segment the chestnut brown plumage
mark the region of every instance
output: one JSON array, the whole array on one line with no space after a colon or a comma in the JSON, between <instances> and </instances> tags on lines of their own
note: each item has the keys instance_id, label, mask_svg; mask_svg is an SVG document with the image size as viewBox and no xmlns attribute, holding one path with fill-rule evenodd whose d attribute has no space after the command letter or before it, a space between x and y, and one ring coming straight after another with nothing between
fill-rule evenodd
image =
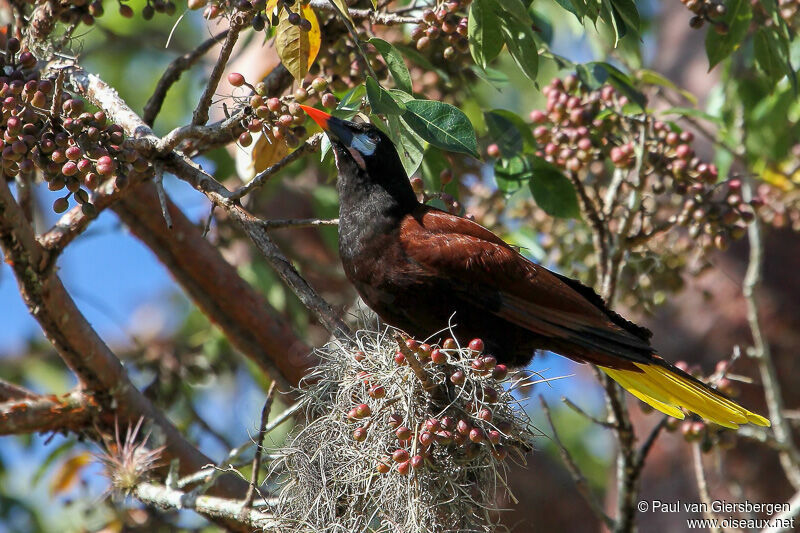
<instances>
[{"instance_id":1,"label":"chestnut brown plumage","mask_svg":"<svg viewBox=\"0 0 800 533\"><path fill-rule=\"evenodd\" d=\"M595 364L635 396L672 417L684 418L681 406L723 426L736 428L740 423L770 424L766 419L747 410L656 355L650 343L651 332L619 316L589 287L531 262L490 231L476 223L419 203L393 143L381 130L371 124L346 121L305 105L301 107L321 126L331 140L339 176L337 185L340 199L339 245L344 271L363 299L385 322L421 339L435 337L449 326L462 344L478 336L486 342L486 350L502 363L515 366L527 365L536 349L552 351L576 361Z\"/></svg>"}]
</instances>

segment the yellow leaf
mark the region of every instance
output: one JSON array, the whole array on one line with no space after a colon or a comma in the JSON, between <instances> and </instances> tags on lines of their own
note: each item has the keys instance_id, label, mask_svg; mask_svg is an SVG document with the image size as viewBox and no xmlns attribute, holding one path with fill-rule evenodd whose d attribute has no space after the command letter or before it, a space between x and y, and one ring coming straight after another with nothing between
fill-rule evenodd
<instances>
[{"instance_id":1,"label":"yellow leaf","mask_svg":"<svg viewBox=\"0 0 800 533\"><path fill-rule=\"evenodd\" d=\"M345 16L350 23L354 25L354 21L349 13L347 3L343 0L332 0L332 1L343 15Z\"/></svg>"},{"instance_id":2,"label":"yellow leaf","mask_svg":"<svg viewBox=\"0 0 800 533\"><path fill-rule=\"evenodd\" d=\"M297 80L301 80L305 77L319 50L321 43L321 37L319 25L316 15L308 5L302 8L302 17L311 21L311 29L307 32L288 22L288 14L286 9L282 10L276 32L275 44L279 57L286 68Z\"/></svg>"},{"instance_id":3,"label":"yellow leaf","mask_svg":"<svg viewBox=\"0 0 800 533\"><path fill-rule=\"evenodd\" d=\"M91 458L89 452L84 452L70 458L63 462L53 478L50 487L50 494L55 495L67 491L77 482L80 473L83 468L90 463Z\"/></svg>"},{"instance_id":4,"label":"yellow leaf","mask_svg":"<svg viewBox=\"0 0 800 533\"><path fill-rule=\"evenodd\" d=\"M268 0L268 1L265 8L265 12L269 15L271 15L277 6L278 2L278 0Z\"/></svg>"},{"instance_id":5,"label":"yellow leaf","mask_svg":"<svg viewBox=\"0 0 800 533\"><path fill-rule=\"evenodd\" d=\"M280 160L288 154L288 145L283 141L275 140L270 133L263 133L253 134L254 139L253 143L249 146L245 148L237 147L236 164L237 173L242 180L248 181L254 177L256 173L260 172Z\"/></svg>"},{"instance_id":6,"label":"yellow leaf","mask_svg":"<svg viewBox=\"0 0 800 533\"><path fill-rule=\"evenodd\" d=\"M308 64L308 68L310 68L316 58L321 46L321 31L317 16L310 5L304 5L302 9L304 18L308 19L311 23L311 28L308 33L309 43Z\"/></svg>"}]
</instances>

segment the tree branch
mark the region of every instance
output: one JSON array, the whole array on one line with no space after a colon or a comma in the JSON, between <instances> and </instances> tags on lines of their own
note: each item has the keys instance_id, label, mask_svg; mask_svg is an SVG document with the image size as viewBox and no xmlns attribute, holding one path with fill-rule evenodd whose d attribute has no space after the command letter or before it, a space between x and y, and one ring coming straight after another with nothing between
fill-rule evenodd
<instances>
[{"instance_id":1,"label":"tree branch","mask_svg":"<svg viewBox=\"0 0 800 533\"><path fill-rule=\"evenodd\" d=\"M209 77L209 80L202 94L194 111L191 124L195 126L207 123L209 110L215 92L242 29L246 27L253 16L236 10L231 17L230 27L223 44L216 62Z\"/></svg>"},{"instance_id":2,"label":"tree branch","mask_svg":"<svg viewBox=\"0 0 800 533\"><path fill-rule=\"evenodd\" d=\"M772 358L770 348L763 335L756 295L762 279L763 257L764 249L760 219L756 217L748 226L748 237L750 248L748 267L743 282L742 289L747 307L747 318L753 339L753 347L749 354L758 364L770 416L770 420L775 439L784 450L778 452L780 461L787 478L796 490L800 490L800 454L792 438L791 429L783 414L784 408L781 389ZM742 188L745 200L749 201L752 196L750 181L745 179Z\"/></svg>"},{"instance_id":3,"label":"tree branch","mask_svg":"<svg viewBox=\"0 0 800 533\"><path fill-rule=\"evenodd\" d=\"M145 123L152 127L157 116L160 111L166 96L169 90L180 78L183 72L189 69L214 46L227 37L229 30L227 29L203 42L193 50L174 59L168 66L159 80L153 93L148 100L143 109L143 119Z\"/></svg>"},{"instance_id":4,"label":"tree branch","mask_svg":"<svg viewBox=\"0 0 800 533\"><path fill-rule=\"evenodd\" d=\"M100 411L99 407L92 397L81 391L74 391L66 395L58 397L53 395L29 397L4 402L0 404L0 435L22 434L38 432L57 431L70 431L79 432L84 429L91 426L93 421Z\"/></svg>"},{"instance_id":5,"label":"tree branch","mask_svg":"<svg viewBox=\"0 0 800 533\"><path fill-rule=\"evenodd\" d=\"M552 440L558 449L567 469L570 473L579 492L595 514L605 525L608 529L615 529L615 521L604 512L603 506L592 491L587 480L573 459L571 455L561 442L551 416L550 408L543 396L539 395L539 400L553 434Z\"/></svg>"},{"instance_id":6,"label":"tree branch","mask_svg":"<svg viewBox=\"0 0 800 533\"><path fill-rule=\"evenodd\" d=\"M174 509L190 509L198 513L211 518L232 520L248 527L262 530L277 528L280 524L273 515L253 509L245 509L242 501L203 495L197 495L150 483L139 483L133 491L134 495L145 504L159 508Z\"/></svg>"},{"instance_id":7,"label":"tree branch","mask_svg":"<svg viewBox=\"0 0 800 533\"><path fill-rule=\"evenodd\" d=\"M121 418L135 420L143 416L159 427L164 436L168 455L180 459L181 471L190 472L198 470L211 461L186 440L173 424L134 387L119 360L92 328L80 311L52 269L45 270L46 254L37 242L33 231L13 197L5 180L0 180L0 246L4 253L6 262L11 265L18 282L20 293L31 314L39 323L45 335L67 365L78 377L81 388L92 392L101 409L112 411ZM220 489L227 494L244 494L247 485L229 475L221 481Z\"/></svg>"}]
</instances>

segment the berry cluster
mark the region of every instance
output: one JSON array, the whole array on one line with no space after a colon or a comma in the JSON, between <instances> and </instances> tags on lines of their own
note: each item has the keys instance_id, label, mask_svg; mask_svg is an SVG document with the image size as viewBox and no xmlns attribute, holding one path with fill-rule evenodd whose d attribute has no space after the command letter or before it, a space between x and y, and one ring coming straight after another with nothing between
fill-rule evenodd
<instances>
[{"instance_id":1,"label":"berry cluster","mask_svg":"<svg viewBox=\"0 0 800 533\"><path fill-rule=\"evenodd\" d=\"M498 462L506 459L508 446L517 446L519 441L512 434L510 421L494 413L501 393L497 387L508 376L508 370L492 356L482 354L484 342L477 338L468 343L472 355L468 368L461 365L448 365L448 354L458 353L458 346L453 339L446 339L440 348L408 339L404 348L396 351L394 361L399 366L415 366L414 376L422 382L427 390L438 389L435 394L457 401L436 415L425 420L412 420L396 412L389 412L382 408L390 403L385 400L387 393L386 385L376 381L368 371L361 371L359 375L370 399L384 401L374 410L364 402L349 409L346 419L357 424L352 434L354 440L362 442L369 438L369 431L390 431L396 439L396 446L378 459L376 470L381 473L389 472L393 463L398 474L407 475L412 471L436 464L436 456L447 455L458 460L469 460L481 453L484 446ZM357 352L354 357L360 363L367 357L363 352ZM373 427L377 419L378 427Z\"/></svg>"},{"instance_id":2,"label":"berry cluster","mask_svg":"<svg viewBox=\"0 0 800 533\"><path fill-rule=\"evenodd\" d=\"M368 73L367 64L349 34L338 39L332 40L330 45L321 47L315 63L311 68L311 72L320 74L331 80L332 87L337 91L345 91L363 83ZM369 66L375 74L378 80L383 81L388 79L388 68L376 52L369 59ZM323 31L338 31L337 20L333 18L326 21ZM357 35L362 42L368 39L367 34L362 31Z\"/></svg>"},{"instance_id":3,"label":"berry cluster","mask_svg":"<svg viewBox=\"0 0 800 533\"><path fill-rule=\"evenodd\" d=\"M121 127L108 123L103 111L89 112L83 100L59 89L55 79L41 79L36 67L37 60L29 51L20 52L20 43L13 38L8 41L6 57L0 58L0 63L6 74L0 77L0 97L2 101L2 116L0 124L3 133L2 156L3 173L6 179L12 179L20 174L33 177L38 168L51 191L67 190L67 194L53 203L53 210L59 213L68 209L70 196L80 205L84 213L91 216L95 211L95 206L91 203L89 191L94 190L105 180L114 178L116 187L122 188L134 174L148 172L149 164L137 152L124 146L125 138Z\"/></svg>"},{"instance_id":4,"label":"berry cluster","mask_svg":"<svg viewBox=\"0 0 800 533\"><path fill-rule=\"evenodd\" d=\"M321 362L306 379L302 392L309 424L291 437L276 468L289 474L278 511L289 517L302 510L312 524L330 525L332 516L343 531L363 530L364 516L374 516L377 523L390 518L395 531L436 531L452 529L454 525L467 530L490 531L495 514L470 512L476 508L496 510L507 460L524 459L533 435L528 417L518 406L511 391L520 384L519 378L504 386L509 371L484 351L483 342L477 339L462 347L451 338L435 346L400 337L399 333L359 331L354 348L331 343L316 352ZM459 493L458 499L442 496Z\"/></svg>"},{"instance_id":5,"label":"berry cluster","mask_svg":"<svg viewBox=\"0 0 800 533\"><path fill-rule=\"evenodd\" d=\"M101 17L106 12L102 0L61 0L56 8L57 15L60 22L67 24L78 24L93 25L96 18ZM157 12L172 16L176 11L176 4L171 0L148 0L141 12L142 16L145 20L151 20ZM131 18L135 15L133 8L122 0L118 0L118 8L120 15L126 18Z\"/></svg>"},{"instance_id":6,"label":"berry cluster","mask_svg":"<svg viewBox=\"0 0 800 533\"><path fill-rule=\"evenodd\" d=\"M252 133L264 132L273 139L286 142L289 147L296 147L307 132L303 125L306 119L305 115L298 104L313 96L319 96L324 107L335 108L337 101L335 95L325 91L329 83L323 78L319 77L309 82L304 81L295 91L292 95L281 98L275 97L266 98L266 88L263 82L253 85L247 83L243 75L239 73L229 73L228 82L235 87L246 86L254 92L249 98L248 102L253 114L243 123L246 130L239 136L238 141L241 146L249 146L253 140Z\"/></svg>"},{"instance_id":7,"label":"berry cluster","mask_svg":"<svg viewBox=\"0 0 800 533\"><path fill-rule=\"evenodd\" d=\"M727 8L722 2L714 0L680 0L686 7L695 14L690 20L690 27L697 29L703 27L706 22L712 25L715 31L723 35L728 33L729 29L728 24L719 19L725 16L727 12Z\"/></svg>"},{"instance_id":8,"label":"berry cluster","mask_svg":"<svg viewBox=\"0 0 800 533\"><path fill-rule=\"evenodd\" d=\"M469 5L469 0L455 0L442 3L434 9L427 9L422 12L422 22L413 28L410 35L418 51L433 49L446 61L454 60L459 54L469 54L468 29L468 21L467 16L458 13Z\"/></svg>"},{"instance_id":9,"label":"berry cluster","mask_svg":"<svg viewBox=\"0 0 800 533\"><path fill-rule=\"evenodd\" d=\"M720 182L716 166L699 158L692 147L694 134L640 113L632 115L625 112L630 100L608 84L590 92L574 74L562 79L555 78L543 91L547 98L546 110L532 110L533 135L540 148L536 154L566 171L590 180L607 175L608 164L618 171L636 173L647 178L650 205L645 206L650 215L648 224L656 224L658 216L669 212L668 223L688 226L691 237L699 239L703 247L725 249L731 240L745 235L745 224L754 218L751 208L741 197L741 182L736 179ZM636 151L641 145L641 161L637 161Z\"/></svg>"},{"instance_id":10,"label":"berry cluster","mask_svg":"<svg viewBox=\"0 0 800 533\"><path fill-rule=\"evenodd\" d=\"M204 18L211 20L232 12L236 10L249 15L252 28L256 31L263 31L268 24L277 25L279 15L282 10L286 12L288 22L306 32L311 30L312 26L311 21L303 17L300 9L296 9L296 4L307 4L307 1L301 2L294 0L279 0L276 5L277 11L267 12L267 0L188 0L188 9L197 10L203 9Z\"/></svg>"}]
</instances>

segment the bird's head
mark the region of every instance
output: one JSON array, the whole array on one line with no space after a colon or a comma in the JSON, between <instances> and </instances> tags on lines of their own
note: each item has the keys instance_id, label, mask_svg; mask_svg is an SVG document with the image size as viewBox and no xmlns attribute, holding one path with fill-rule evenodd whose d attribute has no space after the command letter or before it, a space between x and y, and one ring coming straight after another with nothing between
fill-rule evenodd
<instances>
[{"instance_id":1,"label":"bird's head","mask_svg":"<svg viewBox=\"0 0 800 533\"><path fill-rule=\"evenodd\" d=\"M321 127L331 141L340 175L349 173L367 175L384 182L399 178L407 184L408 178L393 142L385 133L371 123L359 123L337 118L326 112L301 104L302 109Z\"/></svg>"}]
</instances>

